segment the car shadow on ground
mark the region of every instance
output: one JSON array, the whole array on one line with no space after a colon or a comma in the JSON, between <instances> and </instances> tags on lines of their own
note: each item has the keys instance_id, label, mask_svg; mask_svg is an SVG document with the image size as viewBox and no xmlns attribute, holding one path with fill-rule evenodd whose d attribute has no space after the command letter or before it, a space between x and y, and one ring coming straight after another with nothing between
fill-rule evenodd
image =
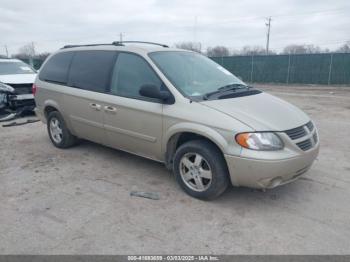
<instances>
[{"instance_id":1,"label":"car shadow on ground","mask_svg":"<svg viewBox=\"0 0 350 262\"><path fill-rule=\"evenodd\" d=\"M92 154L97 154L102 158L111 161L119 162L122 161L125 168L129 170L138 169L143 169L145 172L137 172L131 171L131 175L144 180L150 180L157 184L163 185L159 187L159 193L164 195L165 188L171 188L174 190L176 195L186 193L182 191L179 185L177 184L171 171L167 170L163 163L142 157L123 151L115 149L91 142L90 141L82 140L76 148L80 151L90 152ZM222 205L230 205L231 207L233 201L239 201L249 205L255 205L262 202L274 204L277 200L283 202L291 198L291 196L298 194L308 181L300 179L293 182L273 189L269 189L265 191L258 189L254 189L242 187L237 187L230 185L224 193L218 198L210 202ZM115 166L119 165L115 162ZM134 185L130 184L130 188Z\"/></svg>"}]
</instances>

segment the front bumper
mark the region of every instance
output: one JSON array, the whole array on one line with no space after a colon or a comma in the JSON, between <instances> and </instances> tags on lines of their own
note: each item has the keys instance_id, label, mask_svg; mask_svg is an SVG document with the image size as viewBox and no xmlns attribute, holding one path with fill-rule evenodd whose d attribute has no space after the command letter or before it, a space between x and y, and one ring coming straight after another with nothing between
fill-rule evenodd
<instances>
[{"instance_id":1,"label":"front bumper","mask_svg":"<svg viewBox=\"0 0 350 262\"><path fill-rule=\"evenodd\" d=\"M233 156L231 155L225 155L226 160L230 175L232 184L236 186L242 186L254 188L272 188L293 181L306 172L311 166L318 154L319 150L319 142L315 147L308 151L302 153L298 156L290 158L274 160L263 160L251 158Z\"/></svg>"},{"instance_id":2,"label":"front bumper","mask_svg":"<svg viewBox=\"0 0 350 262\"><path fill-rule=\"evenodd\" d=\"M11 109L14 109L26 107L28 111L29 110L33 110L35 106L35 102L33 94L17 94L13 95L9 95L9 104Z\"/></svg>"}]
</instances>

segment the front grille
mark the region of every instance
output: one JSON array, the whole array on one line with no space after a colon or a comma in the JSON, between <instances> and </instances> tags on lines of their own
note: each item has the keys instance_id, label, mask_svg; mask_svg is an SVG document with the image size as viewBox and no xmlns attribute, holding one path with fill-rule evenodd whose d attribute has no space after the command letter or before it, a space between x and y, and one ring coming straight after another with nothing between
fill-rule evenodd
<instances>
[{"instance_id":1,"label":"front grille","mask_svg":"<svg viewBox=\"0 0 350 262\"><path fill-rule=\"evenodd\" d=\"M15 94L32 94L32 84L8 84L15 89Z\"/></svg>"},{"instance_id":2,"label":"front grille","mask_svg":"<svg viewBox=\"0 0 350 262\"><path fill-rule=\"evenodd\" d=\"M309 150L312 146L313 145L310 139L307 139L307 140L297 143L298 147L304 151L305 151Z\"/></svg>"},{"instance_id":3,"label":"front grille","mask_svg":"<svg viewBox=\"0 0 350 262\"><path fill-rule=\"evenodd\" d=\"M285 132L289 137L289 138L293 140L298 140L294 142L296 143L296 144L301 150L306 151L310 149L315 146L318 142L318 138L317 133L314 125L310 120L308 123L302 126L285 131Z\"/></svg>"},{"instance_id":4,"label":"front grille","mask_svg":"<svg viewBox=\"0 0 350 262\"><path fill-rule=\"evenodd\" d=\"M305 126L300 126L302 127L299 127L285 131L286 134L293 140L300 138L306 135L307 135L306 131L304 127Z\"/></svg>"},{"instance_id":5,"label":"front grille","mask_svg":"<svg viewBox=\"0 0 350 262\"><path fill-rule=\"evenodd\" d=\"M312 132L314 128L314 126L312 122L311 121L306 124L306 125L310 132Z\"/></svg>"}]
</instances>

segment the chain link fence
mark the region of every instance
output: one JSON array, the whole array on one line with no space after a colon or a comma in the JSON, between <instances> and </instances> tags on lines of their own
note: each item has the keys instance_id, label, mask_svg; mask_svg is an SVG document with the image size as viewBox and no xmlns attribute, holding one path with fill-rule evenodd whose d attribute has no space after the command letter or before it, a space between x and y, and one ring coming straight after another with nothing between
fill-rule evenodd
<instances>
[{"instance_id":1,"label":"chain link fence","mask_svg":"<svg viewBox=\"0 0 350 262\"><path fill-rule=\"evenodd\" d=\"M328 53L326 54L313 54L291 55L275 55L243 56L217 57L212 57L212 59L243 80L247 82L266 83L306 84L346 85L350 85L350 53Z\"/></svg>"},{"instance_id":2,"label":"chain link fence","mask_svg":"<svg viewBox=\"0 0 350 262\"><path fill-rule=\"evenodd\" d=\"M305 84L346 85L350 85L350 53L329 53L325 54L313 54L291 55L278 55L240 56L218 57L210 57L215 61L246 82L267 83ZM31 65L38 70L44 61L39 59L23 59L24 62Z\"/></svg>"}]
</instances>

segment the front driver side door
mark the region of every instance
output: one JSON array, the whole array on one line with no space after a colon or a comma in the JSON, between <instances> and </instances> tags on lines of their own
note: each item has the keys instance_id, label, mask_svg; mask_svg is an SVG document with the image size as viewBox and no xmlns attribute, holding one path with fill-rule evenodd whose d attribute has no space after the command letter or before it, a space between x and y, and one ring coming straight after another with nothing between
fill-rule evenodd
<instances>
[{"instance_id":1,"label":"front driver side door","mask_svg":"<svg viewBox=\"0 0 350 262\"><path fill-rule=\"evenodd\" d=\"M113 71L110 90L111 95L109 97L104 108L104 124L107 135L108 144L116 148L142 156L157 160L162 160L161 148L162 134L162 114L163 104L160 100L142 97L139 93L140 87L145 84L150 84L162 87L162 82L144 58L135 54L121 52L118 56Z\"/></svg>"}]
</instances>

